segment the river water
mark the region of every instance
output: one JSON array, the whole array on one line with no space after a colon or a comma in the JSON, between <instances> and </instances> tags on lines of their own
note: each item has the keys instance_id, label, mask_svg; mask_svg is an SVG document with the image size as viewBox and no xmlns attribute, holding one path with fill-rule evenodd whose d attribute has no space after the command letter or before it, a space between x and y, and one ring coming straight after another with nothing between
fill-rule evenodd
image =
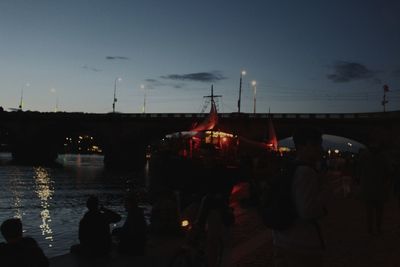
<instances>
[{"instance_id":1,"label":"river water","mask_svg":"<svg viewBox=\"0 0 400 267\"><path fill-rule=\"evenodd\" d=\"M88 196L92 194L99 196L101 204L121 214L123 218L118 224L113 224L112 229L121 225L125 218L125 212L123 206L123 198L130 184L128 180L135 181L135 183L144 184L145 171L137 173L127 172L108 172L103 167L103 157L96 155L60 155L57 160L61 167L25 166L13 165L9 163L12 156L8 153L0 153L0 223L9 218L17 217L22 219L24 231L24 235L35 238L48 257L64 254L68 252L71 245L78 243L78 228L79 222L86 210L85 204ZM150 208L145 206L147 216ZM5 241L0 235L0 242Z\"/></svg>"}]
</instances>

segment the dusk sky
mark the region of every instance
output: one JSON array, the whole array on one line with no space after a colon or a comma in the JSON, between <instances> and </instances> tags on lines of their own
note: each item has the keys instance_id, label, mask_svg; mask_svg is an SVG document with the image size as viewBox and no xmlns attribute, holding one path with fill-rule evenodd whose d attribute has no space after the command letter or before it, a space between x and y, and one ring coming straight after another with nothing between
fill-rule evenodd
<instances>
[{"instance_id":1,"label":"dusk sky","mask_svg":"<svg viewBox=\"0 0 400 267\"><path fill-rule=\"evenodd\" d=\"M287 113L334 112L374 112L383 110L381 103L384 83L389 86L387 110L400 110L400 1L370 0L301 1L293 0L268 1L206 0L199 1L177 0L0 0L0 106L7 110L18 107L22 88L24 92L24 110L41 111L54 111L58 98L58 111L104 113L111 112L115 80L118 76L116 112L137 113L142 112L145 89L147 93L146 112L201 112L204 103L203 96L208 94L213 83L216 94L222 95L219 104L219 112L237 112L240 70L247 70L243 80L241 112L253 112L253 99L252 80L257 80L257 112Z\"/></svg>"}]
</instances>

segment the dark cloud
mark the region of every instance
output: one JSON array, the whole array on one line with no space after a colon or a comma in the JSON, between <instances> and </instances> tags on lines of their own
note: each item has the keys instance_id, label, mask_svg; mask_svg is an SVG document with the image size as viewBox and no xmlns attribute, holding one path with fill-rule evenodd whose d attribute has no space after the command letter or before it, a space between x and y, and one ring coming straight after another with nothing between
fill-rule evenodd
<instances>
[{"instance_id":1,"label":"dark cloud","mask_svg":"<svg viewBox=\"0 0 400 267\"><path fill-rule=\"evenodd\" d=\"M377 72L369 69L364 65L359 63L353 62L349 62L341 61L334 65L334 74L327 74L327 78L337 83L341 83L348 82L356 80L370 80L374 82L381 82L376 76Z\"/></svg>"},{"instance_id":2,"label":"dark cloud","mask_svg":"<svg viewBox=\"0 0 400 267\"><path fill-rule=\"evenodd\" d=\"M159 80L148 78L150 79L145 79L146 82L153 83L157 83L158 81Z\"/></svg>"},{"instance_id":3,"label":"dark cloud","mask_svg":"<svg viewBox=\"0 0 400 267\"><path fill-rule=\"evenodd\" d=\"M106 59L109 60L129 60L129 58L124 56L106 56Z\"/></svg>"},{"instance_id":4,"label":"dark cloud","mask_svg":"<svg viewBox=\"0 0 400 267\"><path fill-rule=\"evenodd\" d=\"M175 84L174 83L173 88L178 89L184 88L184 85L182 84Z\"/></svg>"},{"instance_id":5,"label":"dark cloud","mask_svg":"<svg viewBox=\"0 0 400 267\"><path fill-rule=\"evenodd\" d=\"M82 68L88 70L96 72L98 72L103 71L101 69L97 69L97 68L86 65L85 65L83 66L82 67Z\"/></svg>"},{"instance_id":6,"label":"dark cloud","mask_svg":"<svg viewBox=\"0 0 400 267\"><path fill-rule=\"evenodd\" d=\"M164 76L160 77L164 79L177 80L190 81L209 82L213 82L221 80L226 79L220 72L216 71L212 72L203 72L184 74L172 74Z\"/></svg>"}]
</instances>

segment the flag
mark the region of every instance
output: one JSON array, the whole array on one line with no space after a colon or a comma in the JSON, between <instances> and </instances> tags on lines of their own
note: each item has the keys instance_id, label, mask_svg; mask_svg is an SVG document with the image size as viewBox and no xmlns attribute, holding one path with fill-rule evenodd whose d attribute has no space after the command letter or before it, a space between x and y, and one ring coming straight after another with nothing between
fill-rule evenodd
<instances>
[{"instance_id":1,"label":"flag","mask_svg":"<svg viewBox=\"0 0 400 267\"><path fill-rule=\"evenodd\" d=\"M199 131L212 130L217 125L218 121L218 115L214 100L213 102L212 100L211 102L211 106L210 113L206 119L201 123L193 126L192 127L191 131Z\"/></svg>"},{"instance_id":2,"label":"flag","mask_svg":"<svg viewBox=\"0 0 400 267\"><path fill-rule=\"evenodd\" d=\"M385 84L383 87L384 92L389 92L389 86Z\"/></svg>"}]
</instances>

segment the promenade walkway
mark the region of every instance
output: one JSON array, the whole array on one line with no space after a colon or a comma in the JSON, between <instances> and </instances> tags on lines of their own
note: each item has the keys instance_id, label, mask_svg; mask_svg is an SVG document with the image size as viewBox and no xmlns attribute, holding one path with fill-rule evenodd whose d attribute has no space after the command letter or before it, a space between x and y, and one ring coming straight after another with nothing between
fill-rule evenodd
<instances>
[{"instance_id":1,"label":"promenade walkway","mask_svg":"<svg viewBox=\"0 0 400 267\"><path fill-rule=\"evenodd\" d=\"M322 227L325 235L327 246L325 261L327 267L400 267L400 218L397 203L392 198L386 205L382 234L373 236L367 234L364 215L364 207L356 195L346 198L342 194L339 178L332 178L331 184L334 193L328 207L329 213L322 223ZM232 204L235 209L236 223L232 230L232 237L231 252L229 267L264 267L273 266L272 238L270 230L265 228L258 216L256 208L244 205L242 200L247 197L246 185L242 184L239 190L233 195ZM122 258L116 255L96 261L86 262L79 260L68 254L51 259L51 266L140 266L165 267L171 257L183 240L178 237L162 237L150 236L148 253L145 257L127 258Z\"/></svg>"},{"instance_id":2,"label":"promenade walkway","mask_svg":"<svg viewBox=\"0 0 400 267\"><path fill-rule=\"evenodd\" d=\"M385 212L383 222L383 230L382 234L372 236L368 234L365 220L365 212L364 207L356 195L346 198L343 195L340 178L332 178L331 182L333 195L328 206L329 213L322 222L322 227L327 244L327 248L325 256L325 267L400 267L400 210L397 202L393 198L389 199L385 207ZM232 255L232 267L266 267L273 266L272 238L269 230L264 228L257 216L256 208L246 208L238 218L238 222L234 230L234 247Z\"/></svg>"}]
</instances>

